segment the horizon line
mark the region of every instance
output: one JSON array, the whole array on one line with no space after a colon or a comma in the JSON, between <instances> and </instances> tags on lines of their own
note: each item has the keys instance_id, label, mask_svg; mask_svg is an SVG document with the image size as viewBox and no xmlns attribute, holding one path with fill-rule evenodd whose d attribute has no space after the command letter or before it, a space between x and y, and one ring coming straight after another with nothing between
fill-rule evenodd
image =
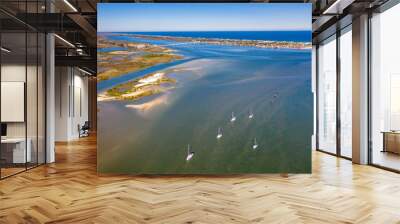
<instances>
[{"instance_id":1,"label":"horizon line","mask_svg":"<svg viewBox=\"0 0 400 224\"><path fill-rule=\"evenodd\" d=\"M299 30L175 30L151 31L97 31L97 33L106 32L258 32L275 31L307 31L311 32L312 31L311 29L309 30L297 29Z\"/></svg>"}]
</instances>

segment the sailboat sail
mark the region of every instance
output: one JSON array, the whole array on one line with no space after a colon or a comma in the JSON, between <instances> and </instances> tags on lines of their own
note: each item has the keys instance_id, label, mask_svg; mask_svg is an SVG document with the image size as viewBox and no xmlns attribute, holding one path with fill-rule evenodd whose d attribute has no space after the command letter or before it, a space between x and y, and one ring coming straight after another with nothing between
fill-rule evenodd
<instances>
[{"instance_id":1,"label":"sailboat sail","mask_svg":"<svg viewBox=\"0 0 400 224\"><path fill-rule=\"evenodd\" d=\"M231 120L229 121L234 122L236 121L236 118L233 111L232 113Z\"/></svg>"},{"instance_id":2,"label":"sailboat sail","mask_svg":"<svg viewBox=\"0 0 400 224\"><path fill-rule=\"evenodd\" d=\"M190 152L190 146L188 143L187 150L187 154L186 161L190 161L193 157L194 156L194 152Z\"/></svg>"},{"instance_id":3,"label":"sailboat sail","mask_svg":"<svg viewBox=\"0 0 400 224\"><path fill-rule=\"evenodd\" d=\"M218 128L217 139L220 139L222 136L222 132L221 128Z\"/></svg>"},{"instance_id":4,"label":"sailboat sail","mask_svg":"<svg viewBox=\"0 0 400 224\"><path fill-rule=\"evenodd\" d=\"M254 149L258 148L258 144L257 143L256 138L254 138L254 143L252 147Z\"/></svg>"}]
</instances>

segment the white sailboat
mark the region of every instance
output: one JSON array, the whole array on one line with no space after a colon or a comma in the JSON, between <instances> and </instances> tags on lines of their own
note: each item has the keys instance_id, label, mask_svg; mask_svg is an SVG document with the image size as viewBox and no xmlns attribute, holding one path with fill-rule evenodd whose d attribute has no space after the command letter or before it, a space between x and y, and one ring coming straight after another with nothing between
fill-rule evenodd
<instances>
[{"instance_id":1,"label":"white sailboat","mask_svg":"<svg viewBox=\"0 0 400 224\"><path fill-rule=\"evenodd\" d=\"M219 128L218 129L217 137L215 138L220 139L222 136L222 130L223 129Z\"/></svg>"},{"instance_id":2,"label":"white sailboat","mask_svg":"<svg viewBox=\"0 0 400 224\"><path fill-rule=\"evenodd\" d=\"M251 119L255 116L254 115L251 109L249 112L248 118Z\"/></svg>"},{"instance_id":3,"label":"white sailboat","mask_svg":"<svg viewBox=\"0 0 400 224\"><path fill-rule=\"evenodd\" d=\"M232 113L231 120L230 120L232 123L236 121L236 118L233 111Z\"/></svg>"},{"instance_id":4,"label":"white sailboat","mask_svg":"<svg viewBox=\"0 0 400 224\"><path fill-rule=\"evenodd\" d=\"M186 161L190 161L193 157L194 156L194 152L190 152L190 145L188 144L187 150L187 154Z\"/></svg>"},{"instance_id":5,"label":"white sailboat","mask_svg":"<svg viewBox=\"0 0 400 224\"><path fill-rule=\"evenodd\" d=\"M257 149L258 148L258 144L257 143L256 138L254 138L254 143L252 147L253 149Z\"/></svg>"}]
</instances>

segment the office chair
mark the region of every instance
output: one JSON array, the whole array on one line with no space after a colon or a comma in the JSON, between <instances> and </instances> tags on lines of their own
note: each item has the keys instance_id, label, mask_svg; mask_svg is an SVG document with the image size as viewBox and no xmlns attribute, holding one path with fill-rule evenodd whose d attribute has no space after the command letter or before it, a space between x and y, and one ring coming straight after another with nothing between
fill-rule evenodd
<instances>
[{"instance_id":1,"label":"office chair","mask_svg":"<svg viewBox=\"0 0 400 224\"><path fill-rule=\"evenodd\" d=\"M85 122L80 128L80 125L78 124L79 138L84 137L85 137L89 136L89 132L90 128L89 121L85 121Z\"/></svg>"}]
</instances>

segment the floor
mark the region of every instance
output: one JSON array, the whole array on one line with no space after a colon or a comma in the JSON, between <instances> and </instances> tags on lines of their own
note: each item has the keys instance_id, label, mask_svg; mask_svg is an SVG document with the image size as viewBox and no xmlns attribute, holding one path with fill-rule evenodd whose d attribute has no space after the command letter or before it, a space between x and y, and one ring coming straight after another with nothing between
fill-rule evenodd
<instances>
[{"instance_id":1,"label":"floor","mask_svg":"<svg viewBox=\"0 0 400 224\"><path fill-rule=\"evenodd\" d=\"M350 161L338 158L319 152L313 152L313 175L246 175L224 176L97 176L96 171L96 138L90 137L80 141L57 145L57 163L40 167L0 181L0 223L180 223L386 223L400 223L400 175L369 166L352 165Z\"/></svg>"},{"instance_id":2,"label":"floor","mask_svg":"<svg viewBox=\"0 0 400 224\"><path fill-rule=\"evenodd\" d=\"M25 167L23 168L1 168L1 176L2 178L5 177L21 172L25 171L26 170Z\"/></svg>"},{"instance_id":3,"label":"floor","mask_svg":"<svg viewBox=\"0 0 400 224\"><path fill-rule=\"evenodd\" d=\"M1 168L1 178L3 178L25 171L27 169L31 169L36 167L38 165L34 164L27 164L27 166L26 168L24 164L23 165L19 165L19 167L13 167Z\"/></svg>"},{"instance_id":4,"label":"floor","mask_svg":"<svg viewBox=\"0 0 400 224\"><path fill-rule=\"evenodd\" d=\"M389 152L381 152L380 150L376 150L373 154L373 163L378 165L391 168L396 170L400 170L400 155L398 154L393 153Z\"/></svg>"}]
</instances>

